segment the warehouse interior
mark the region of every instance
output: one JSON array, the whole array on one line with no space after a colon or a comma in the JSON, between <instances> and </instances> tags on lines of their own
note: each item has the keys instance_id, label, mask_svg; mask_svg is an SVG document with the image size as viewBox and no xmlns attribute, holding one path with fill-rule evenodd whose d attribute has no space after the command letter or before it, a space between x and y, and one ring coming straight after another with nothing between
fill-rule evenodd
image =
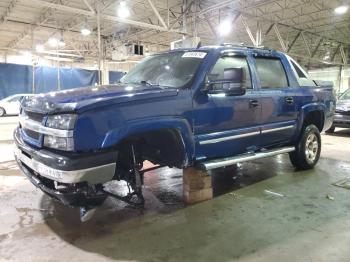
<instances>
[{"instance_id":1,"label":"warehouse interior","mask_svg":"<svg viewBox=\"0 0 350 262\"><path fill-rule=\"evenodd\" d=\"M0 261L264 261L349 261L350 227L350 190L350 129L338 128L332 133L321 132L322 150L319 162L312 170L296 171L285 154L220 168L209 172L213 192L211 199L190 204L184 200L183 169L164 167L149 172L145 175L143 189L146 204L142 209L131 207L125 203L109 196L89 220L83 223L79 209L64 206L34 187L22 173L16 163L14 153L15 148L13 132L18 127L18 113L0 117ZM195 48L201 46L221 46L229 42L231 46L277 50L290 56L302 66L312 80L332 81L335 96L340 97L350 88L350 1L346 0L73 0L0 0L0 100L15 95L40 95L48 93L54 96L58 92L79 88L118 85L120 79L143 60L157 53L180 48ZM118 184L116 189L127 192L127 186ZM345 187L340 187L338 181L348 181ZM155 166L147 161L146 166L151 169Z\"/></svg>"}]
</instances>

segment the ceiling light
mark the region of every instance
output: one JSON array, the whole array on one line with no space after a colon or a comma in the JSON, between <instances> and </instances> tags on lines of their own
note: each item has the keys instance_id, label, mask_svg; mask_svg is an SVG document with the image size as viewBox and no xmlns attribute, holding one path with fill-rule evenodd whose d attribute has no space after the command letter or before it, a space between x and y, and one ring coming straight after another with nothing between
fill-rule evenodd
<instances>
[{"instance_id":1,"label":"ceiling light","mask_svg":"<svg viewBox=\"0 0 350 262\"><path fill-rule=\"evenodd\" d=\"M127 6L125 1L121 1L117 13L120 18L126 18L130 16L130 12Z\"/></svg>"},{"instance_id":2,"label":"ceiling light","mask_svg":"<svg viewBox=\"0 0 350 262\"><path fill-rule=\"evenodd\" d=\"M49 39L48 42L51 47L57 47L58 43L58 40L57 39L52 37L52 38Z\"/></svg>"},{"instance_id":3,"label":"ceiling light","mask_svg":"<svg viewBox=\"0 0 350 262\"><path fill-rule=\"evenodd\" d=\"M232 23L230 21L226 20L226 21L221 22L219 26L218 27L218 31L220 36L224 36L228 35L231 31L232 27Z\"/></svg>"},{"instance_id":4,"label":"ceiling light","mask_svg":"<svg viewBox=\"0 0 350 262\"><path fill-rule=\"evenodd\" d=\"M337 14L344 14L348 11L349 7L350 6L344 5L342 5L340 6L336 8L335 8L334 12Z\"/></svg>"},{"instance_id":5,"label":"ceiling light","mask_svg":"<svg viewBox=\"0 0 350 262\"><path fill-rule=\"evenodd\" d=\"M87 36L91 34L91 30L87 28L82 28L81 30L81 34L85 36Z\"/></svg>"},{"instance_id":6,"label":"ceiling light","mask_svg":"<svg viewBox=\"0 0 350 262\"><path fill-rule=\"evenodd\" d=\"M37 44L36 47L36 51L39 52L43 52L45 49L44 45L40 44Z\"/></svg>"},{"instance_id":7,"label":"ceiling light","mask_svg":"<svg viewBox=\"0 0 350 262\"><path fill-rule=\"evenodd\" d=\"M331 55L330 51L327 51L323 58L324 61L330 60L331 56Z\"/></svg>"}]
</instances>

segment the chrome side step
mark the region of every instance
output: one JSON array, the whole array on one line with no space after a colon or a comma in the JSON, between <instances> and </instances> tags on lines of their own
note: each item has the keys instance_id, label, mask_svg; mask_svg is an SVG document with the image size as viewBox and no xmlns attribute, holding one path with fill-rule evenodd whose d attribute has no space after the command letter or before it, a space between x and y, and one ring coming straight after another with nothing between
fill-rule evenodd
<instances>
[{"instance_id":1,"label":"chrome side step","mask_svg":"<svg viewBox=\"0 0 350 262\"><path fill-rule=\"evenodd\" d=\"M285 153L287 153L295 151L295 147L285 147L279 149L260 151L261 152L250 153L239 155L237 156L211 160L198 163L200 168L207 170L210 170L215 169L221 167L229 166L235 164L254 160L273 156Z\"/></svg>"}]
</instances>

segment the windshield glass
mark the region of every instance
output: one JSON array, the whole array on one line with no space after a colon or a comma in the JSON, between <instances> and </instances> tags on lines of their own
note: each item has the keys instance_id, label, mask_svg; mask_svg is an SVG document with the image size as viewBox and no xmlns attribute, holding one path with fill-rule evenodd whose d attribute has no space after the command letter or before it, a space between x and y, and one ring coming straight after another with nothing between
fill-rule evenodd
<instances>
[{"instance_id":1,"label":"windshield glass","mask_svg":"<svg viewBox=\"0 0 350 262\"><path fill-rule=\"evenodd\" d=\"M126 74L120 81L126 84L137 84L158 85L163 87L178 88L187 84L193 77L206 54L206 52L193 52L177 51L168 53L154 55L144 59Z\"/></svg>"},{"instance_id":2,"label":"windshield glass","mask_svg":"<svg viewBox=\"0 0 350 262\"><path fill-rule=\"evenodd\" d=\"M350 90L349 88L346 92L345 91L343 95L341 95L340 100L350 100Z\"/></svg>"}]
</instances>

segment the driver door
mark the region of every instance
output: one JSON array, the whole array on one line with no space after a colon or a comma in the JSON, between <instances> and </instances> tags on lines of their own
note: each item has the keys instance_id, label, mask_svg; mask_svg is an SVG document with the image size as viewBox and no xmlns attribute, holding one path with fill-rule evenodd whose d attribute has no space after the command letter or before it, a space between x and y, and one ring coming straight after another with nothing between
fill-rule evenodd
<instances>
[{"instance_id":1,"label":"driver door","mask_svg":"<svg viewBox=\"0 0 350 262\"><path fill-rule=\"evenodd\" d=\"M243 85L246 90L245 95L229 96L224 93L214 94L201 91L194 99L194 131L196 143L196 159L199 160L230 156L256 150L260 143L260 129L259 124L261 112L260 100L253 85L251 70L248 61L248 57L244 54L236 54L234 55L221 54L207 76L210 78L223 79L225 69L236 68L243 68ZM215 90L224 87L215 85ZM203 84L203 90L206 85Z\"/></svg>"}]
</instances>

